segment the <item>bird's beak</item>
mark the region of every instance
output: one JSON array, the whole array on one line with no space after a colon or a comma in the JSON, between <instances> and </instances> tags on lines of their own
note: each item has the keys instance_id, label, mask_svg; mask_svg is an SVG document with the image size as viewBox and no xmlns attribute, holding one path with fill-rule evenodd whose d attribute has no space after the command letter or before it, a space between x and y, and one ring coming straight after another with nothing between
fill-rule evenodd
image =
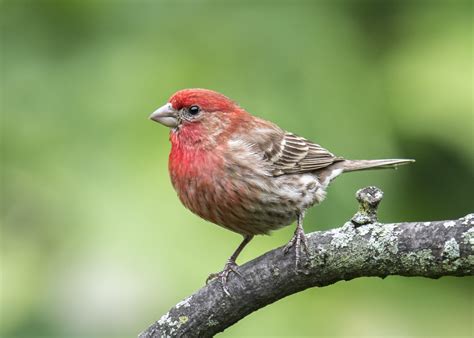
<instances>
[{"instance_id":1,"label":"bird's beak","mask_svg":"<svg viewBox=\"0 0 474 338\"><path fill-rule=\"evenodd\" d=\"M178 118L177 111L172 107L171 103L167 103L167 104L159 108L152 113L149 118L152 120L162 124L170 128L176 128L178 125Z\"/></svg>"}]
</instances>

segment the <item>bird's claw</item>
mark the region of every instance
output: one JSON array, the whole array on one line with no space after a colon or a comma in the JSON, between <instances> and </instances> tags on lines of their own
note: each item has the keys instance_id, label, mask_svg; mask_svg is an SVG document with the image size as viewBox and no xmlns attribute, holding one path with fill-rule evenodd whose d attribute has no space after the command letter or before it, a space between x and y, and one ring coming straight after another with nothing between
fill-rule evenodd
<instances>
[{"instance_id":1,"label":"bird's claw","mask_svg":"<svg viewBox=\"0 0 474 338\"><path fill-rule=\"evenodd\" d=\"M241 277L243 277L241 273L238 270L238 265L233 261L229 260L224 267L222 271L218 273L214 273L210 274L206 280L206 284L207 284L212 280L218 278L220 278L223 290L224 291L226 295L231 296L231 295L227 287L227 282L229 274L232 272L236 274Z\"/></svg>"},{"instance_id":2,"label":"bird's claw","mask_svg":"<svg viewBox=\"0 0 474 338\"><path fill-rule=\"evenodd\" d=\"M307 239L304 232L302 228L298 227L297 228L293 236L291 239L284 248L283 251L285 255L289 252L290 248L295 247L295 252L296 258L295 262L297 270L300 262L300 258L301 244L303 248L303 251L305 251L306 255L309 255L309 250L307 242Z\"/></svg>"}]
</instances>

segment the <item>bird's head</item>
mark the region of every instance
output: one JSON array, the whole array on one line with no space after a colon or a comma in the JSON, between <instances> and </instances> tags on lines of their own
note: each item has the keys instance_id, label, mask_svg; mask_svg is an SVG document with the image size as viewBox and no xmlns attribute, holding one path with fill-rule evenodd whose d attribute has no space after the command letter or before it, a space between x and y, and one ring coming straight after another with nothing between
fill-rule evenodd
<instances>
[{"instance_id":1,"label":"bird's head","mask_svg":"<svg viewBox=\"0 0 474 338\"><path fill-rule=\"evenodd\" d=\"M241 114L243 111L237 104L222 94L211 90L203 89L185 89L179 91L172 95L166 104L156 110L150 115L150 119L171 128L175 131L187 129L206 128L216 127L215 123L224 122L233 116Z\"/></svg>"}]
</instances>

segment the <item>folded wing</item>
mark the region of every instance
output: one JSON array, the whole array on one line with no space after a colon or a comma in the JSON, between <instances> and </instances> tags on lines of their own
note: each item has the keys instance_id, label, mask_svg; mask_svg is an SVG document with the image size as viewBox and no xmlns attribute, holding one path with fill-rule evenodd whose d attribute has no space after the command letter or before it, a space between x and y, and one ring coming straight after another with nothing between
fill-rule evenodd
<instances>
[{"instance_id":1,"label":"folded wing","mask_svg":"<svg viewBox=\"0 0 474 338\"><path fill-rule=\"evenodd\" d=\"M268 163L272 176L278 176L288 174L310 172L324 168L336 162L344 160L342 157L338 157L319 145L312 142L304 138L282 130L273 124L271 128L262 128L261 126L249 131L246 135L246 142L253 145L253 149L259 152L263 153L263 159Z\"/></svg>"}]
</instances>

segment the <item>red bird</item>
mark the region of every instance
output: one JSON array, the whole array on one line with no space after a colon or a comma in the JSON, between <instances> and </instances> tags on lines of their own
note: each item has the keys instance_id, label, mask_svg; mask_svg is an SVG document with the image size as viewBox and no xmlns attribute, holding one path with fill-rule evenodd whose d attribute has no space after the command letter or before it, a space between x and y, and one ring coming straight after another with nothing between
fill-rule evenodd
<instances>
[{"instance_id":1,"label":"red bird","mask_svg":"<svg viewBox=\"0 0 474 338\"><path fill-rule=\"evenodd\" d=\"M296 232L285 248L285 253L294 245L296 253L296 265L298 266L301 244L307 252L306 239L303 228L304 211L325 199L328 184L343 172L376 168L388 168L414 161L409 159L363 160L347 160L304 138L283 130L271 122L252 116L237 104L222 94L207 89L184 89L171 96L168 103L151 114L151 119L170 128L171 151L169 157L169 171L172 183L182 203L195 214L211 222L242 235L244 239L226 263L223 271L210 277L220 277L225 293L229 294L226 284L230 271L237 272L236 259L244 247L250 242L254 235L265 234L297 221Z\"/></svg>"}]
</instances>

